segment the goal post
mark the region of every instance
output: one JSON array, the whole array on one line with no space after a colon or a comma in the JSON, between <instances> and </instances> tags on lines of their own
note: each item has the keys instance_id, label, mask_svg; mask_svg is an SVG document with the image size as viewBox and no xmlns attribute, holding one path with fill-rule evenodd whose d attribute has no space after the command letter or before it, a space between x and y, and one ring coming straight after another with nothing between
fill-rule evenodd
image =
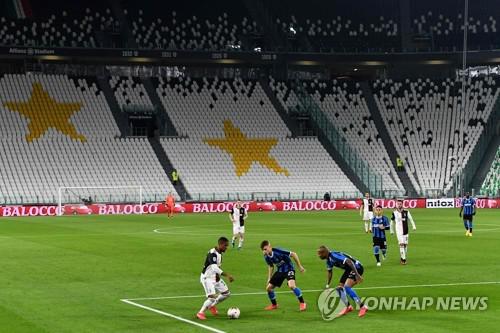
<instances>
[{"instance_id":1,"label":"goal post","mask_svg":"<svg viewBox=\"0 0 500 333\"><path fill-rule=\"evenodd\" d=\"M93 204L116 204L135 203L142 206L143 202L143 186L77 186L75 187L58 187L58 203L57 215L61 216L65 214L65 206L68 205L78 206L79 205L83 206ZM140 210L140 214L142 214L142 210Z\"/></svg>"}]
</instances>

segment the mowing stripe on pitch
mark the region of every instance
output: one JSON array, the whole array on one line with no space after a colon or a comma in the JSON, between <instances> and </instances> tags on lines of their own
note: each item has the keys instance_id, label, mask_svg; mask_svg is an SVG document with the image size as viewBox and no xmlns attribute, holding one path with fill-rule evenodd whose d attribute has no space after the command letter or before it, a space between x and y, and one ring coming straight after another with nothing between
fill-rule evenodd
<instances>
[{"instance_id":1,"label":"mowing stripe on pitch","mask_svg":"<svg viewBox=\"0 0 500 333\"><path fill-rule=\"evenodd\" d=\"M154 308L143 305L132 301L127 299L122 299L121 301L134 306L165 316L199 327L216 333L226 333L226 332L200 323L183 318L163 311L158 310Z\"/></svg>"},{"instance_id":2,"label":"mowing stripe on pitch","mask_svg":"<svg viewBox=\"0 0 500 333\"><path fill-rule=\"evenodd\" d=\"M471 285L489 285L500 284L500 281L486 281L484 282L469 282L447 283L431 284L409 285L378 286L368 287L363 287L355 286L356 290L364 290L387 289L417 288L432 287L462 286ZM145 298L135 298L127 299L127 301L152 300L171 299L196 298L200 298L207 297L204 295L182 295L178 296L151 297ZM231 293L231 296L263 295L267 295L267 292L249 292L245 293ZM313 290L302 290L303 293L320 292L325 289L315 289ZM275 291L275 293L291 293L288 291Z\"/></svg>"}]
</instances>

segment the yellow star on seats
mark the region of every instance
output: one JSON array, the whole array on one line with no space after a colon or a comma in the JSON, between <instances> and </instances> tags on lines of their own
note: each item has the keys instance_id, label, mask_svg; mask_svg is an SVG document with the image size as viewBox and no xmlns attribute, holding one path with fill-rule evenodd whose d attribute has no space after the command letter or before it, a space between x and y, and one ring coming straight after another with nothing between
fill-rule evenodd
<instances>
[{"instance_id":1,"label":"yellow star on seats","mask_svg":"<svg viewBox=\"0 0 500 333\"><path fill-rule=\"evenodd\" d=\"M86 138L82 135L78 133L74 125L70 122L69 118L77 111L81 109L81 103L65 103L59 102L54 99L45 91L40 83L35 82L32 87L33 89L30 98L25 102L5 102L4 106L10 110L21 114L29 119L28 126L29 133L26 136L26 140L30 142L41 137L49 128L53 128L70 137L73 139L85 142Z\"/></svg>"},{"instance_id":2,"label":"yellow star on seats","mask_svg":"<svg viewBox=\"0 0 500 333\"><path fill-rule=\"evenodd\" d=\"M280 166L278 162L274 157L270 156L270 151L279 141L275 138L248 138L242 133L240 129L234 126L229 119L224 122L224 127L225 139L205 139L204 142L211 146L217 147L225 151L231 155L235 167L236 175L239 177L247 173L254 162L257 162L278 174L281 173L287 176L289 175L288 170Z\"/></svg>"}]
</instances>

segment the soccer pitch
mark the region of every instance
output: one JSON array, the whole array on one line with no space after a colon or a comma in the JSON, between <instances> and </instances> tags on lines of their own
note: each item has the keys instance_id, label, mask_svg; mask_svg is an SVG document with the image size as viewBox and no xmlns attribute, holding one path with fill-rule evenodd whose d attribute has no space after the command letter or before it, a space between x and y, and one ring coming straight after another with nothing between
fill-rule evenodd
<instances>
[{"instance_id":1,"label":"soccer pitch","mask_svg":"<svg viewBox=\"0 0 500 333\"><path fill-rule=\"evenodd\" d=\"M389 236L388 259L377 268L372 252L371 235L365 234L357 211L266 213L250 213L246 225L246 239L243 251L230 250L223 256L222 268L235 276L235 282L228 284L233 296L218 306L221 313L217 318L207 312L207 321L200 322L194 317L204 299L199 277L206 253L222 234L230 239L232 227L227 214L195 214L177 215L169 221L164 215L124 216L72 216L56 218L0 218L0 332L210 332L323 332L459 332L498 331L500 320L500 267L498 263L500 244L500 210L479 210L474 222L474 237L467 238L457 209L414 209L412 213L418 229L411 233L407 267L399 265L399 251L395 236ZM347 252L364 264L364 282L355 288L360 297L401 296L407 297L470 296L488 296L488 309L484 311L438 311L434 309L423 311L369 311L364 318L357 318L357 311L332 321L323 321L316 302L326 278L325 263L317 258L316 249L322 243L336 250ZM297 284L303 291L308 307L307 312L299 313L296 297L285 287L280 288L277 297L280 309L270 312L262 310L269 302L265 292L267 269L258 245L267 238L273 245L296 251L307 271L303 274L297 273ZM240 307L241 319L229 320L224 314L229 307ZM334 269L333 286L342 272Z\"/></svg>"}]
</instances>

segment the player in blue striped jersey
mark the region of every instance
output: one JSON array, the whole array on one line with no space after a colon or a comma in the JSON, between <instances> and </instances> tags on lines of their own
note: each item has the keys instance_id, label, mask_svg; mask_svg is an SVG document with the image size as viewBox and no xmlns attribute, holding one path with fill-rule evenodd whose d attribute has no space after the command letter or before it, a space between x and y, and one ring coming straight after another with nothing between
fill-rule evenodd
<instances>
[{"instance_id":1,"label":"player in blue striped jersey","mask_svg":"<svg viewBox=\"0 0 500 333\"><path fill-rule=\"evenodd\" d=\"M461 203L461 207L459 215L461 218L463 212L463 218L464 226L466 230L466 236L472 237L473 221L473 217L476 213L476 209L475 205L476 203L475 199L470 197L470 193L468 191L463 199L462 197Z\"/></svg>"},{"instance_id":2,"label":"player in blue striped jersey","mask_svg":"<svg viewBox=\"0 0 500 333\"><path fill-rule=\"evenodd\" d=\"M326 246L322 245L318 249L317 253L320 259L326 260L327 276L326 289L330 288L330 286L333 274L332 272L334 267L344 270L336 290L341 300L346 306L337 316L342 316L354 310L353 307L348 302L347 295L355 302L359 305L360 309L358 316L363 317L368 310L354 290L351 288L355 285L361 283L363 279L362 275L364 270L362 264L356 259L345 253L329 250Z\"/></svg>"},{"instance_id":3,"label":"player in blue striped jersey","mask_svg":"<svg viewBox=\"0 0 500 333\"><path fill-rule=\"evenodd\" d=\"M380 250L382 253L383 258L385 261L387 250L387 241L385 231L390 229L390 224L389 219L385 216L383 216L383 212L382 208L379 204L375 209L375 216L373 217L370 229L373 235L373 251L377 262L377 266L381 266L380 257Z\"/></svg>"},{"instance_id":4,"label":"player in blue striped jersey","mask_svg":"<svg viewBox=\"0 0 500 333\"><path fill-rule=\"evenodd\" d=\"M306 310L307 305L304 301L301 290L296 286L295 277L295 270L292 258L296 263L301 273L306 269L303 267L297 254L293 252L278 248L273 248L268 240L261 241L261 249L263 252L265 261L268 266L268 277L266 289L271 304L264 309L269 310L274 310L278 308L276 297L274 290L275 287L280 287L286 278L288 286L299 300L299 310L302 311Z\"/></svg>"}]
</instances>

